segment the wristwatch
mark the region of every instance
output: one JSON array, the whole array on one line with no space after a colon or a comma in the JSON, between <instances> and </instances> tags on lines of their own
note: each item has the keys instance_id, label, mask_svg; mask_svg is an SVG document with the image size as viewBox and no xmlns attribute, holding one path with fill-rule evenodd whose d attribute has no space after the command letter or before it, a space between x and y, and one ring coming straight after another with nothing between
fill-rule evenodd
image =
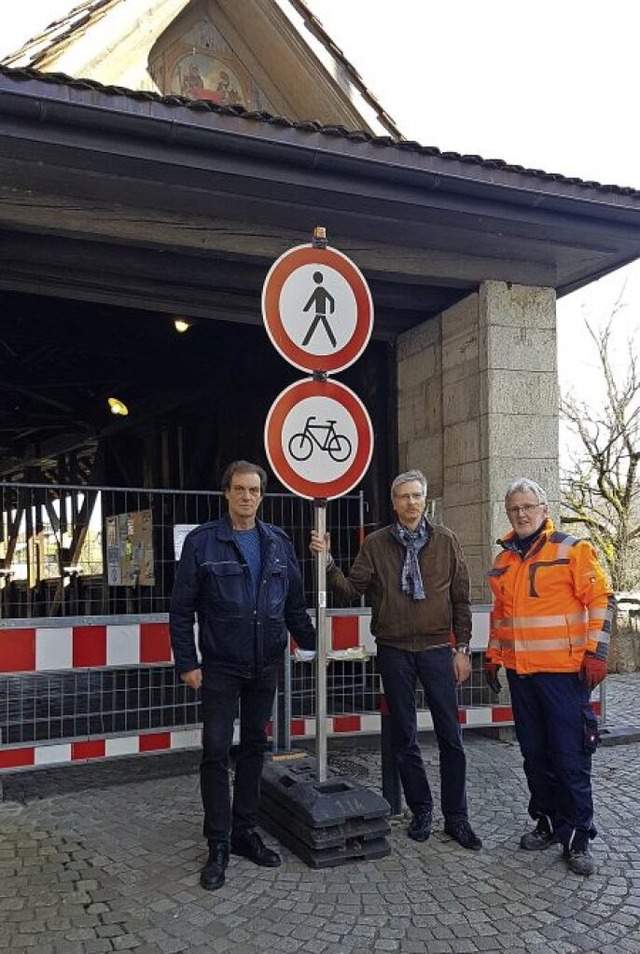
<instances>
[{"instance_id":1,"label":"wristwatch","mask_svg":"<svg viewBox=\"0 0 640 954\"><path fill-rule=\"evenodd\" d=\"M471 650L469 644L461 644L456 646L454 650L455 654L460 653L467 656L471 656Z\"/></svg>"}]
</instances>

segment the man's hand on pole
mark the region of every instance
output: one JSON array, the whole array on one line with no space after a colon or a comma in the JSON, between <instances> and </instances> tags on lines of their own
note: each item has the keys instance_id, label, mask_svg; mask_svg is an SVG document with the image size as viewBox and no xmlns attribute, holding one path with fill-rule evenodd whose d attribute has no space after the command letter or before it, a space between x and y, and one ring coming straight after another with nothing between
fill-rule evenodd
<instances>
[{"instance_id":1,"label":"man's hand on pole","mask_svg":"<svg viewBox=\"0 0 640 954\"><path fill-rule=\"evenodd\" d=\"M309 548L312 553L319 555L325 552L327 559L327 563L331 563L331 552L330 554L331 544L330 535L327 531L323 537L317 530L311 530L311 535Z\"/></svg>"}]
</instances>

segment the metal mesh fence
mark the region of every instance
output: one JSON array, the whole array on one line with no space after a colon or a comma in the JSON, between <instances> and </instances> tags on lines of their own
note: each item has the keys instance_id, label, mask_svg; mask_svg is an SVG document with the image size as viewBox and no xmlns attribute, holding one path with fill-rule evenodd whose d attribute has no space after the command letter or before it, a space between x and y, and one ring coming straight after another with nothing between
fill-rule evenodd
<instances>
[{"instance_id":1,"label":"metal mesh fence","mask_svg":"<svg viewBox=\"0 0 640 954\"><path fill-rule=\"evenodd\" d=\"M0 618L11 619L168 613L176 562L176 551L189 528L217 518L226 511L226 500L221 492L0 483ZM313 604L313 560L307 546L313 521L312 502L287 494L266 494L261 509L261 518L282 527L291 537L300 563L307 600ZM358 550L363 533L365 504L361 493L330 502L327 508L327 527L345 561L351 562Z\"/></svg>"},{"instance_id":2,"label":"metal mesh fence","mask_svg":"<svg viewBox=\"0 0 640 954\"><path fill-rule=\"evenodd\" d=\"M327 709L329 716L377 712L383 688L375 664L375 657L370 657L362 661L334 661L330 664L327 676ZM315 667L307 663L293 662L292 667L291 690L292 717L315 717ZM457 691L459 708L495 705L495 698L486 683L483 673L483 654L475 653L472 657L472 670L469 679ZM419 710L427 710L428 706L423 688L419 685L416 691L416 705ZM508 689L501 696L501 705L508 705Z\"/></svg>"},{"instance_id":3,"label":"metal mesh fence","mask_svg":"<svg viewBox=\"0 0 640 954\"><path fill-rule=\"evenodd\" d=\"M192 727L200 724L200 708L198 699L190 689L180 682L171 666L151 666L5 675L0 679L0 722L1 742L6 745L42 743L161 729ZM337 660L331 663L327 676L327 712L329 716L374 713L378 711L382 688L375 667L375 658L354 662ZM309 662L292 662L291 668L290 718L313 718L315 714L315 665ZM491 694L482 677L481 656L474 657L472 677L458 692L459 706L464 707L492 704ZM420 687L415 695L418 709L429 708Z\"/></svg>"},{"instance_id":4,"label":"metal mesh fence","mask_svg":"<svg viewBox=\"0 0 640 954\"><path fill-rule=\"evenodd\" d=\"M177 680L173 667L160 666L113 669L96 669L31 675L19 674L0 678L0 724L3 744L24 744L81 739L91 737L189 726L199 723L199 703L193 692Z\"/></svg>"}]
</instances>

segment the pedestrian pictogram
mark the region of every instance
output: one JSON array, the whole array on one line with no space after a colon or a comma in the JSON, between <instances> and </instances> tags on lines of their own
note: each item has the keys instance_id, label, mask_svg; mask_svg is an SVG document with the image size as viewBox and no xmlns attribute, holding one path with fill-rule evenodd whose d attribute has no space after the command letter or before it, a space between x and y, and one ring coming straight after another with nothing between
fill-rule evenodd
<instances>
[{"instance_id":1,"label":"pedestrian pictogram","mask_svg":"<svg viewBox=\"0 0 640 954\"><path fill-rule=\"evenodd\" d=\"M331 499L347 493L361 480L369 465L373 448L373 432L369 415L359 398L346 386L334 381L307 379L295 383L281 392L269 411L265 428L265 444L271 468L285 487L302 497Z\"/></svg>"},{"instance_id":2,"label":"pedestrian pictogram","mask_svg":"<svg viewBox=\"0 0 640 954\"><path fill-rule=\"evenodd\" d=\"M352 365L362 353L370 338L373 322L373 304L368 286L362 274L352 261L336 249L303 244L289 250L274 263L265 280L262 295L262 311L265 327L273 344L287 361L304 371L334 373Z\"/></svg>"},{"instance_id":3,"label":"pedestrian pictogram","mask_svg":"<svg viewBox=\"0 0 640 954\"><path fill-rule=\"evenodd\" d=\"M315 332L317 325L321 322L324 328L333 348L337 347L337 341L335 336L327 319L327 306L332 315L335 311L335 300L322 285L324 278L322 271L316 271L313 275L313 281L320 286L314 290L304 308L305 312L312 308L316 314L302 342L303 348L309 343Z\"/></svg>"}]
</instances>

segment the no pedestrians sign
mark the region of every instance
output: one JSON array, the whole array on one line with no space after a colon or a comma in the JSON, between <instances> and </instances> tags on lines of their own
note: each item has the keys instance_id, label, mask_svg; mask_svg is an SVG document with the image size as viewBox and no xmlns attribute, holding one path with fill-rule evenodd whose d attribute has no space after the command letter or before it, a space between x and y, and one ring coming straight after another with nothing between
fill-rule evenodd
<instances>
[{"instance_id":1,"label":"no pedestrians sign","mask_svg":"<svg viewBox=\"0 0 640 954\"><path fill-rule=\"evenodd\" d=\"M287 361L299 369L310 372L336 373L353 364L365 349L372 331L374 311L370 291L362 273L348 257L331 247L319 248L312 245L301 245L288 250L272 266L265 280L262 295L262 311L265 327L274 346Z\"/></svg>"}]
</instances>

